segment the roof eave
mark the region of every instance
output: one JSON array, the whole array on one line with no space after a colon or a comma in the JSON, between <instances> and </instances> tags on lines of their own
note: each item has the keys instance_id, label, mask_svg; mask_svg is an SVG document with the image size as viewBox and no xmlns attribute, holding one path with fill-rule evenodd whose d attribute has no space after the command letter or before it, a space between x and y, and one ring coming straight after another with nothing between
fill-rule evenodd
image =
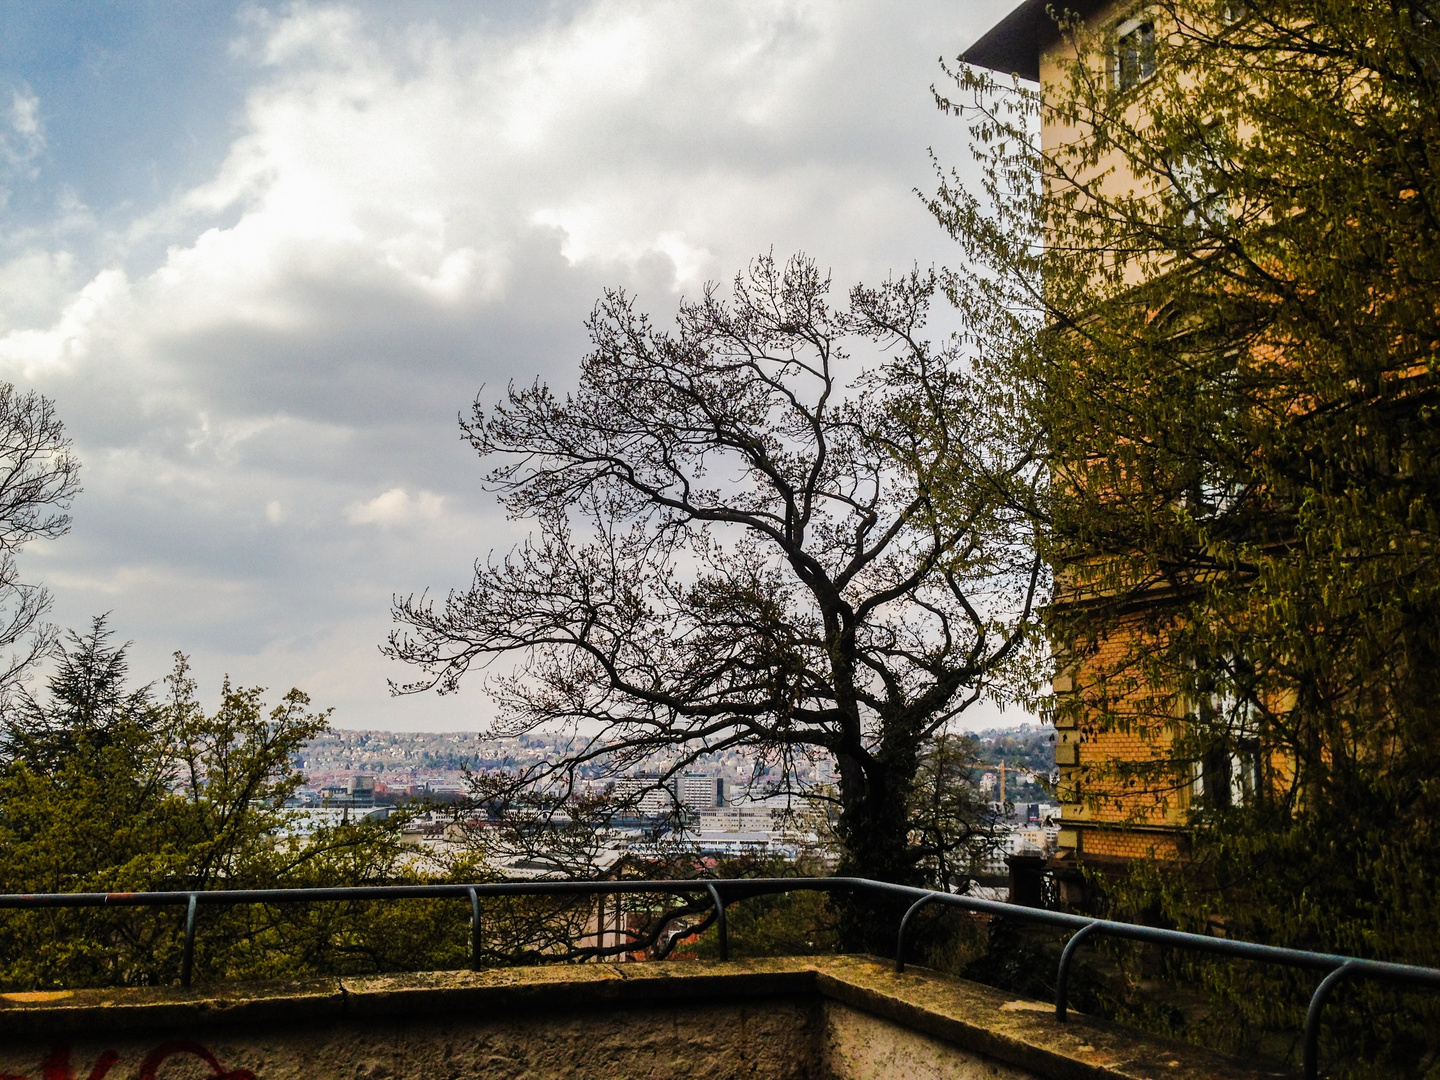
<instances>
[{"instance_id":1,"label":"roof eave","mask_svg":"<svg viewBox=\"0 0 1440 1080\"><path fill-rule=\"evenodd\" d=\"M1039 82L1040 57L1043 51L1059 38L1058 24L1050 9L1055 9L1055 14L1088 17L1102 6L1103 0L1071 0L1062 7L1059 0L1023 0L1010 13L961 54L960 60L965 63L1006 74L1013 74L1033 82Z\"/></svg>"}]
</instances>

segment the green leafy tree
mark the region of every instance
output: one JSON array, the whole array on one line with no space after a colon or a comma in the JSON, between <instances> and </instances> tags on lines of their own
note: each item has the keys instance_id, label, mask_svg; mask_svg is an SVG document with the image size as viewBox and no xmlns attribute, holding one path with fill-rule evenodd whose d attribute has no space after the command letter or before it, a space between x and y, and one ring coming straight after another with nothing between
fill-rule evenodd
<instances>
[{"instance_id":1,"label":"green leafy tree","mask_svg":"<svg viewBox=\"0 0 1440 1080\"><path fill-rule=\"evenodd\" d=\"M929 741L919 758L908 810L911 831L910 844L920 856L919 865L924 885L946 891L964 892L980 875L983 862L998 855L1003 837L999 812L975 783L980 761L980 745L976 737L947 733Z\"/></svg>"},{"instance_id":2,"label":"green leafy tree","mask_svg":"<svg viewBox=\"0 0 1440 1080\"><path fill-rule=\"evenodd\" d=\"M1034 506L1059 586L1048 616L1057 649L1081 673L1077 694L1054 702L1091 730L1135 730L1172 749L1153 763L1081 771L1090 794L1139 789L1182 803L1195 791L1195 853L1184 876L1160 876L1131 897L1136 912L1155 902L1178 924L1199 929L1214 915L1240 936L1424 963L1440 963L1429 900L1440 887L1437 710L1440 693L1440 428L1437 424L1440 334L1440 14L1428 0L1250 0L1242 5L1163 0L1146 5L1145 63L1119 57L1113 29L1068 23L1059 75L1043 96L976 70L955 70L958 92L941 104L969 117L989 183L974 192L946 177L931 206L970 259L947 283L963 315L978 332L996 327L995 377L1007 379L1049 447L1049 499ZM1367 1069L1411 1070L1433 1053L1433 1024L1359 989L1332 1021L1338 1040L1368 1058ZM1299 1016L1295 988L1209 968L1217 993L1209 1030L1251 1049ZM1065 137L1036 145L1036 122Z\"/></svg>"},{"instance_id":3,"label":"green leafy tree","mask_svg":"<svg viewBox=\"0 0 1440 1080\"><path fill-rule=\"evenodd\" d=\"M163 695L129 685L126 646L117 644L103 616L83 635L71 632L61 644L43 697L23 697L8 720L0 761L0 891L11 893L174 890L180 891L398 882L446 876L447 866L418 873L401 847L394 827L350 825L301 833L284 804L302 780L291 765L291 757L326 727L328 713L314 711L305 695L295 689L268 709L261 689L223 686L216 710L202 708L186 660L178 654ZM420 904L403 906L323 905L202 909L196 974L200 979L459 966L465 958L463 905ZM0 912L0 982L22 989L90 985L145 985L174 981L180 967L181 927L174 909L105 909Z\"/></svg>"}]
</instances>

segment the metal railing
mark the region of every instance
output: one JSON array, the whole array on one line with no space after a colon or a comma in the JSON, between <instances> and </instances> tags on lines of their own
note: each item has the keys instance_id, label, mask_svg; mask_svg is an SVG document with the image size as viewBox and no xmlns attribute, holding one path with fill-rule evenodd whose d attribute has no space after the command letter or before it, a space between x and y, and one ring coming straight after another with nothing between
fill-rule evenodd
<instances>
[{"instance_id":1,"label":"metal railing","mask_svg":"<svg viewBox=\"0 0 1440 1080\"><path fill-rule=\"evenodd\" d=\"M911 901L899 923L894 961L897 974L905 971L907 934L919 910L933 904L1075 931L1063 947L1056 975L1055 1015L1058 1023L1066 1023L1068 979L1077 949L1092 938L1106 936L1325 973L1309 1000L1303 1036L1304 1077L1308 1080L1318 1078L1318 1044L1324 1004L1335 988L1346 979L1369 979L1417 988L1440 989L1440 969L1284 948L1096 918L853 877L501 882L495 883L174 892L20 894L0 895L0 909L185 906L186 910L181 976L182 987L191 985L199 908L211 906L457 898L469 900L471 916L471 967L479 969L482 955L482 898L498 896L588 896L635 894L708 897L713 914L701 929L716 926L720 961L730 959L726 907L747 898L796 891L844 892Z\"/></svg>"}]
</instances>

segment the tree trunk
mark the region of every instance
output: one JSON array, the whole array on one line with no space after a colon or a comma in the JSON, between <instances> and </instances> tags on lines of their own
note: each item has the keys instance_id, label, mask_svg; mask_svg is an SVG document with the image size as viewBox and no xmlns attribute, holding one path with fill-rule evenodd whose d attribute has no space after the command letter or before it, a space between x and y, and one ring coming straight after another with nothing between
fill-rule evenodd
<instances>
[{"instance_id":1,"label":"tree trunk","mask_svg":"<svg viewBox=\"0 0 1440 1080\"><path fill-rule=\"evenodd\" d=\"M838 874L911 885L918 884L913 863L908 857L908 787L914 774L912 749L909 770L894 754L882 754L865 763L844 754L839 757L842 811L840 830L843 848ZM839 898L841 949L891 955L904 903L859 895Z\"/></svg>"}]
</instances>

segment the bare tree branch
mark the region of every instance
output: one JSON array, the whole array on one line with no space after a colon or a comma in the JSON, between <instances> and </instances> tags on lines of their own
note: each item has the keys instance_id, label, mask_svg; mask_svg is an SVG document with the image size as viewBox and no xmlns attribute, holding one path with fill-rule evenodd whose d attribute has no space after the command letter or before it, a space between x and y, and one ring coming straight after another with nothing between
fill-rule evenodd
<instances>
[{"instance_id":1,"label":"bare tree branch","mask_svg":"<svg viewBox=\"0 0 1440 1080\"><path fill-rule=\"evenodd\" d=\"M974 702L1011 693L1027 671L1037 600L1046 585L1016 488L1041 482L1034 456L1007 426L1005 410L973 376L960 340L937 348L921 337L937 279L919 271L850 294L848 307L829 307L830 281L804 256L781 265L764 256L738 277L728 302L711 286L697 302L681 304L675 331L661 331L621 292L606 293L588 321L594 349L583 361L579 390L562 399L542 384L516 388L488 412L477 403L464 434L481 455L498 460L487 479L513 515L534 521L532 537L508 555L477 563L473 584L438 601L426 595L397 598L387 654L416 666L421 677L396 691L454 690L467 672L505 656L517 668L485 678L507 732L560 728L575 733L574 751L523 778L531 787L575 790L577 768L617 772L662 752L676 769L722 748L826 753L837 761L846 859L869 874L908 880L916 865L906 807L925 743Z\"/></svg>"}]
</instances>

